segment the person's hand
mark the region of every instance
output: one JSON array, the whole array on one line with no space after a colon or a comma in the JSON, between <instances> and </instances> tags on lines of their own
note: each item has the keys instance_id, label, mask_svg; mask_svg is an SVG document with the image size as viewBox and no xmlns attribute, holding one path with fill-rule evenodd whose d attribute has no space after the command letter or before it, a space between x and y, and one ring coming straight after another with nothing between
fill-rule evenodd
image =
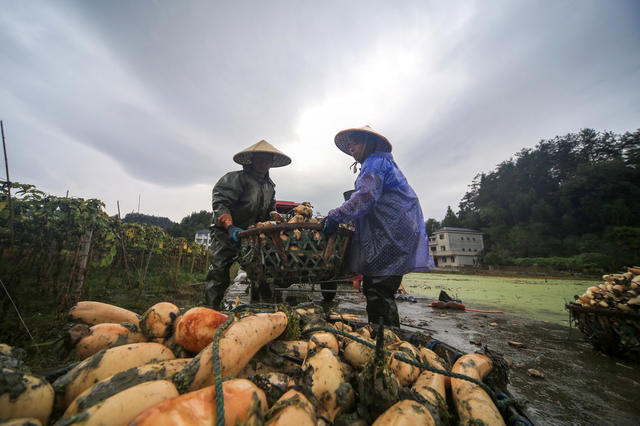
<instances>
[{"instance_id":1,"label":"person's hand","mask_svg":"<svg viewBox=\"0 0 640 426\"><path fill-rule=\"evenodd\" d=\"M337 231L339 224L340 223L334 220L329 217L327 217L322 220L321 224L323 225L321 229L321 232L327 236L331 236L332 235Z\"/></svg>"},{"instance_id":2,"label":"person's hand","mask_svg":"<svg viewBox=\"0 0 640 426\"><path fill-rule=\"evenodd\" d=\"M237 244L240 242L238 237L238 233L245 231L243 229L234 225L230 225L227 229L227 231L229 238L232 242Z\"/></svg>"}]
</instances>

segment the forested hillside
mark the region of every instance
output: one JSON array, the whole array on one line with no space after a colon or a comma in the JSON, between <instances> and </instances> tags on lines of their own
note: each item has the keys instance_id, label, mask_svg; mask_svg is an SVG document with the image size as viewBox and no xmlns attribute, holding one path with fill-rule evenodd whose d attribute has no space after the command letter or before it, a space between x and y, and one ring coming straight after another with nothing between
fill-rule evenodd
<instances>
[{"instance_id":1,"label":"forested hillside","mask_svg":"<svg viewBox=\"0 0 640 426\"><path fill-rule=\"evenodd\" d=\"M478 229L485 233L485 263L502 264L532 264L519 258L582 257L582 262L590 262L604 268L640 264L640 130L622 135L585 129L577 133L540 141L535 148L521 150L513 158L499 164L494 171L477 175L459 204L459 211L455 214L450 208L441 224L445 226L459 226Z\"/></svg>"},{"instance_id":2,"label":"forested hillside","mask_svg":"<svg viewBox=\"0 0 640 426\"><path fill-rule=\"evenodd\" d=\"M128 213L122 220L123 223L137 223L143 225L153 226L157 226L165 230L169 229L177 224L166 217L161 217L139 213Z\"/></svg>"},{"instance_id":3,"label":"forested hillside","mask_svg":"<svg viewBox=\"0 0 640 426\"><path fill-rule=\"evenodd\" d=\"M139 213L128 213L122 220L123 223L135 223L150 226L157 226L161 228L170 235L174 237L180 237L193 241L196 231L203 229L208 229L211 223L213 213L202 210L199 212L194 212L184 218L178 223L173 222L169 218L143 214Z\"/></svg>"},{"instance_id":4,"label":"forested hillside","mask_svg":"<svg viewBox=\"0 0 640 426\"><path fill-rule=\"evenodd\" d=\"M212 212L201 210L202 211L192 213L188 216L184 217L179 224L175 224L166 231L174 237L183 237L189 239L193 239L195 235L196 231L203 229L209 229L212 221Z\"/></svg>"}]
</instances>

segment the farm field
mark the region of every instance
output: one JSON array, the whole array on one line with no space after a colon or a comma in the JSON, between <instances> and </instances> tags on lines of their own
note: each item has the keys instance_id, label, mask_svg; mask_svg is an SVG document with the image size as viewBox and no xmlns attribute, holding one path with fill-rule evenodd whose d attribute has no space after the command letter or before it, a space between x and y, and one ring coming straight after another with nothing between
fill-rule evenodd
<instances>
[{"instance_id":1,"label":"farm field","mask_svg":"<svg viewBox=\"0 0 640 426\"><path fill-rule=\"evenodd\" d=\"M403 284L408 293L417 296L422 296L437 300L441 290L446 291L451 297L460 299L469 308L496 310L501 310L512 315L569 326L569 313L564 307L565 303L573 301L573 296L583 294L588 287L600 284L602 280L592 279L565 279L467 275L439 273L413 273L405 276Z\"/></svg>"}]
</instances>

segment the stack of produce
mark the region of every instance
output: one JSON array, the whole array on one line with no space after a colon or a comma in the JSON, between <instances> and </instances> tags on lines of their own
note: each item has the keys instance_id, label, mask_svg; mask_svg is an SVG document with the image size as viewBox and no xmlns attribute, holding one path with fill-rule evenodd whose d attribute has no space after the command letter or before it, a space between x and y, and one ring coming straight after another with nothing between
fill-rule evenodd
<instances>
[{"instance_id":1,"label":"stack of produce","mask_svg":"<svg viewBox=\"0 0 640 426\"><path fill-rule=\"evenodd\" d=\"M71 318L89 325L69 338L82 361L51 383L29 374L10 348L2 347L2 373L0 384L0 420L31 419L32 424L46 424L53 419L56 425L87 424L117 424L146 425L169 424L215 424L223 408L225 424L319 425L324 424L396 425L403 424L445 424L457 419L463 423L505 424L490 396L480 386L459 378L454 379L428 369L449 370L448 365L431 350L410 344L388 329L380 336L369 326L349 326L349 315L326 315L318 305L303 305L293 308L283 304L267 312L244 311L224 313L201 307L182 312L172 303L157 303L141 316L121 308L97 302L80 302L71 312ZM458 359L451 371L481 380L492 368L492 361L483 354L467 354Z\"/></svg>"},{"instance_id":2,"label":"stack of produce","mask_svg":"<svg viewBox=\"0 0 640 426\"><path fill-rule=\"evenodd\" d=\"M596 286L589 287L583 295L575 297L576 302L581 305L586 307L607 308L613 308L621 311L634 312L640 312L640 267L635 266L628 268L626 273L610 274L602 276L604 282Z\"/></svg>"},{"instance_id":3,"label":"stack of produce","mask_svg":"<svg viewBox=\"0 0 640 426\"><path fill-rule=\"evenodd\" d=\"M248 229L267 227L287 223L293 224L300 223L320 223L321 219L315 218L314 219L312 205L308 202L304 202L292 209L289 220L274 211L270 215L270 221L260 222L250 226ZM302 236L302 232L312 232L308 230L293 229L293 236L296 240L300 240ZM289 237L285 231L280 231L280 239L284 242L288 241ZM313 239L317 242L320 238L320 233L317 231L313 231ZM261 232L260 237L261 241L266 241L267 236Z\"/></svg>"},{"instance_id":4,"label":"stack of produce","mask_svg":"<svg viewBox=\"0 0 640 426\"><path fill-rule=\"evenodd\" d=\"M604 282L596 286L589 287L584 294L575 297L576 302L565 305L570 312L570 321L576 323L579 329L594 347L606 353L628 358L640 359L640 267L634 266L627 269L625 273L608 274L603 276Z\"/></svg>"}]
</instances>

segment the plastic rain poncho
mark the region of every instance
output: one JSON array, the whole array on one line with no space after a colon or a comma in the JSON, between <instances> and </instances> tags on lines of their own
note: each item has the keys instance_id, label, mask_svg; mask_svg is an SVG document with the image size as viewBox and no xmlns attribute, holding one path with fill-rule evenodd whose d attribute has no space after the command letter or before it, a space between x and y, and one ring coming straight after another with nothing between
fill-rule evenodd
<instances>
[{"instance_id":1,"label":"plastic rain poncho","mask_svg":"<svg viewBox=\"0 0 640 426\"><path fill-rule=\"evenodd\" d=\"M350 246L349 260L350 271L368 276L378 276L401 275L414 271L426 271L435 268L433 260L429 253L427 236L421 206L415 193L394 161L392 155L386 152L374 152L366 158L355 183L355 191L350 198L339 207L330 211L328 217L341 223L353 222L355 227Z\"/></svg>"}]
</instances>

